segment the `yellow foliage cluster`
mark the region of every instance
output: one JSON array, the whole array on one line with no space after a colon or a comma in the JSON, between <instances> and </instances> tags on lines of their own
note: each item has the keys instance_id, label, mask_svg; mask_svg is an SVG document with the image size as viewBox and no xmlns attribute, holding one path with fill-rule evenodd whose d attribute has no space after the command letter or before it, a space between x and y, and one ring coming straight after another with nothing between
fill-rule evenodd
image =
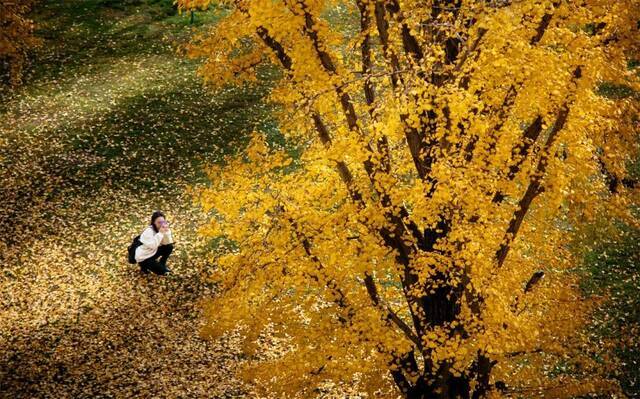
<instances>
[{"instance_id":1,"label":"yellow foliage cluster","mask_svg":"<svg viewBox=\"0 0 640 399\"><path fill-rule=\"evenodd\" d=\"M211 32L194 40L189 54L205 59L200 74L213 86L255 80L267 60L282 67L283 76L271 92L271 100L281 105L280 128L296 150L269 142L258 132L244 154L208 170L212 186L198 193L202 205L216 214L201 233L219 239L224 252L218 259L221 295L211 301L207 332L214 337L244 324L248 351L256 351L265 334L282 341L283 351L277 356L256 355L246 374L272 393L306 397L327 382L355 385L372 395L397 395L396 387L407 397L570 397L593 392L616 392L616 386L605 378L605 366L590 358L580 331L593 304L581 297L575 259L567 247L585 225L605 216L611 220L632 219L628 206L638 199L637 184L624 179L626 163L638 155L638 95L606 96L598 92L603 84L624 86L636 94L640 88L637 72L627 66L638 55L640 7L635 1L555 1L278 0L231 0L221 3L231 10ZM186 7L208 6L208 0L182 2ZM552 372L562 363L573 372Z\"/></svg>"},{"instance_id":2,"label":"yellow foliage cluster","mask_svg":"<svg viewBox=\"0 0 640 399\"><path fill-rule=\"evenodd\" d=\"M39 41L33 34L33 22L25 16L30 10L34 2L33 0L0 0L0 63L0 68L7 69L9 81L13 85L18 84L21 79L23 66L27 55L27 51L37 45Z\"/></svg>"}]
</instances>

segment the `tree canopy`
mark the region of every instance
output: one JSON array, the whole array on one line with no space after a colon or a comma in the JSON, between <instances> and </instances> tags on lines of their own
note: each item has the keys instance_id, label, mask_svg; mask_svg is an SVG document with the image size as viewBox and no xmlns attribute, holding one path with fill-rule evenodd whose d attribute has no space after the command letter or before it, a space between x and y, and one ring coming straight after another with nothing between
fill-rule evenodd
<instances>
[{"instance_id":1,"label":"tree canopy","mask_svg":"<svg viewBox=\"0 0 640 399\"><path fill-rule=\"evenodd\" d=\"M588 224L600 219L634 221L630 205L638 198L637 184L626 172L628 162L638 156L638 76L634 61L638 57L640 5L632 0L537 1L294 0L232 0L220 2L229 11L211 32L194 40L188 53L205 61L200 73L213 86L256 80L273 63L283 74L270 98L281 106L280 128L287 140L278 144L258 131L243 156L209 168L211 186L198 193L204 208L216 212L202 233L219 239L223 254L218 259L221 294L211 301L208 333L216 336L244 324L247 351L256 351L267 337L280 343L283 351L274 357L258 352L245 374L269 391L304 396L328 383L353 384L371 393L423 398L526 396L568 397L617 390L599 371L605 366L589 355L581 330L595 302L582 297L570 244ZM181 0L182 8L207 7L209 0ZM578 372L561 372L568 362ZM609 87L620 95L605 95Z\"/></svg>"}]
</instances>

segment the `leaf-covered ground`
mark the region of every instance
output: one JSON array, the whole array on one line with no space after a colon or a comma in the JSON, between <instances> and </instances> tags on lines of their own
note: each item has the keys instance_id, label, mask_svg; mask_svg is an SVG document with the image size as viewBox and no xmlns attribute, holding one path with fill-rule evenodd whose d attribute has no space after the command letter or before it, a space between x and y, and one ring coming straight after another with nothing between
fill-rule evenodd
<instances>
[{"instance_id":1,"label":"leaf-covered ground","mask_svg":"<svg viewBox=\"0 0 640 399\"><path fill-rule=\"evenodd\" d=\"M256 127L270 129L269 110L262 101L266 87L233 88L209 94L195 74L196 65L175 53L175 47L196 30L216 22L215 12L199 13L192 27L187 16L174 14L169 1L68 0L43 2L34 15L43 41L20 91L0 93L0 377L0 397L230 397L246 395L247 388L234 379L232 372L242 361L233 335L212 343L200 338L200 300L213 292L204 277L210 268L205 243L197 237L197 226L207 218L191 201L187 187L202 181L202 162L215 161L245 144L247 133ZM153 209L164 209L173 226L176 248L168 265L176 272L171 276L141 275L136 266L125 263L125 250L132 237L144 228Z\"/></svg>"}]
</instances>

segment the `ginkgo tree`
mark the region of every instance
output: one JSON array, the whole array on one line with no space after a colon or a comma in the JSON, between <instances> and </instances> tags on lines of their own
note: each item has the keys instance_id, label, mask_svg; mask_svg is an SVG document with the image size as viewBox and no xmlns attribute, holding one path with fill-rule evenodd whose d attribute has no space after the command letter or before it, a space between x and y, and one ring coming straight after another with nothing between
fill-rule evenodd
<instances>
[{"instance_id":1,"label":"ginkgo tree","mask_svg":"<svg viewBox=\"0 0 640 399\"><path fill-rule=\"evenodd\" d=\"M616 392L616 385L606 379L606 361L592 357L581 330L594 303L581 297L576 261L568 247L585 225L603 218L633 221L630 209L638 194L636 183L626 175L626 164L638 153L638 75L633 66L638 53L640 6L636 1L479 0L227 0L217 4L227 10L213 31L194 39L188 54L205 59L200 74L212 86L255 81L274 63L283 71L270 96L280 107L280 128L290 145L280 145L258 131L244 153L208 169L211 185L197 192L199 201L215 214L201 233L218 238L222 248L216 258L220 294L211 301L206 334L219 335L241 326L247 351L255 353L244 371L247 378L275 395L308 397L329 384L355 388L374 396L401 395L407 398L570 397L596 392ZM208 6L209 0L180 0L183 9ZM602 86L624 88L619 96L602 96ZM265 351L265 338L278 343L278 353Z\"/></svg>"}]
</instances>

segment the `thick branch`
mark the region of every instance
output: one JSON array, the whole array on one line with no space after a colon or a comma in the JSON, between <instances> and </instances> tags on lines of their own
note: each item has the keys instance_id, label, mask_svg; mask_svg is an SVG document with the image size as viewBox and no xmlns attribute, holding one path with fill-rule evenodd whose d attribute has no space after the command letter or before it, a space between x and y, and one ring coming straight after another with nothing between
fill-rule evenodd
<instances>
[{"instance_id":1,"label":"thick branch","mask_svg":"<svg viewBox=\"0 0 640 399\"><path fill-rule=\"evenodd\" d=\"M536 271L532 276L526 284L524 289L524 293L527 293L531 291L539 281L543 278L545 273L542 271Z\"/></svg>"},{"instance_id":2,"label":"thick branch","mask_svg":"<svg viewBox=\"0 0 640 399\"><path fill-rule=\"evenodd\" d=\"M466 47L465 50L459 58L457 63L454 69L454 73L460 71L466 62L470 54L475 53L482 39L488 31L486 28L479 28L475 39L471 46ZM476 53L476 57L479 55Z\"/></svg>"},{"instance_id":3,"label":"thick branch","mask_svg":"<svg viewBox=\"0 0 640 399\"><path fill-rule=\"evenodd\" d=\"M399 251L399 256L405 266L409 264L409 260L413 249L404 242L403 237L404 232L408 231L401 218L409 216L407 210L402 207L400 216L392 215L392 225L395 226L393 232L383 227L379 232L387 244L393 248ZM283 48L276 40L269 36L266 30L262 32L263 40L267 45L275 51L285 68L291 65L286 63L287 57L282 57L287 54L279 51ZM319 115L314 113L313 118L316 129L322 142L327 146L331 144L331 141L328 130ZM342 179L348 187L352 187L352 176L346 164L339 162L338 169ZM364 206L361 195L350 190L352 198L358 204ZM409 226L409 231L418 236L418 239L422 239L416 226ZM416 327L420 332L422 324L418 319L416 315L412 312ZM405 284L405 294L408 295L408 288ZM411 302L413 300L407 299Z\"/></svg>"},{"instance_id":4,"label":"thick branch","mask_svg":"<svg viewBox=\"0 0 640 399\"><path fill-rule=\"evenodd\" d=\"M541 41L550 24L553 14L551 13L545 13L542 18L540 22L536 28L534 36L530 40L530 46L536 46ZM459 79L459 83L460 87L467 89L471 78L470 73L468 73ZM477 49L477 45L480 41L482 37L486 34L486 30L480 27L479 31L479 35L474 50ZM560 2L556 1L552 4L554 9L559 6ZM526 14L521 21L521 25L525 23ZM477 59L479 55L479 50L476 54L475 59ZM463 58L466 60L466 56ZM462 65L460 63L460 68ZM456 69L460 70L458 67Z\"/></svg>"},{"instance_id":5,"label":"thick branch","mask_svg":"<svg viewBox=\"0 0 640 399\"><path fill-rule=\"evenodd\" d=\"M363 73L365 77L363 88L367 105L371 106L374 102L374 89L373 84L368 77L372 70L371 49L369 29L371 24L371 17L366 3L362 0L358 0L357 4L360 14L360 27L361 32L364 36L361 45L361 53Z\"/></svg>"},{"instance_id":6,"label":"thick branch","mask_svg":"<svg viewBox=\"0 0 640 399\"><path fill-rule=\"evenodd\" d=\"M512 181L514 180L528 156L531 148L538 138L542 131L542 124L543 120L541 116L539 116L526 128L522 141L515 146L512 150L512 156L516 161L509 166L509 170L507 174L507 180ZM502 192L498 191L493 197L492 202L500 204L505 197Z\"/></svg>"},{"instance_id":7,"label":"thick branch","mask_svg":"<svg viewBox=\"0 0 640 399\"><path fill-rule=\"evenodd\" d=\"M370 298L374 305L384 312L387 319L392 321L394 323L404 332L405 336L413 342L418 348L422 349L422 344L411 328L391 309L390 305L383 301L380 297L374 280L371 274L366 273L364 279L366 288Z\"/></svg>"},{"instance_id":8,"label":"thick branch","mask_svg":"<svg viewBox=\"0 0 640 399\"><path fill-rule=\"evenodd\" d=\"M516 210L510 222L500 247L496 253L497 267L500 268L503 264L509 252L512 243L515 239L518 233L522 223L535 197L540 194L543 190L541 183L547 167L550 150L559 132L563 129L568 117L570 109L571 99L568 99L562 107L557 116L556 120L542 149L542 153L535 170L531 176L529 184L523 196L519 202ZM573 72L572 83L576 84L577 79L581 78L581 68L579 65Z\"/></svg>"},{"instance_id":9,"label":"thick branch","mask_svg":"<svg viewBox=\"0 0 640 399\"><path fill-rule=\"evenodd\" d=\"M266 28L261 26L256 29L257 34L270 49L274 52L284 68L289 72L292 68L292 62L281 43L271 36ZM346 185L350 196L354 202L364 206L364 202L362 196L358 190L354 187L352 174L344 161L337 161L337 168L341 178ZM331 144L331 139L329 131L318 112L312 112L312 119L321 142L328 148Z\"/></svg>"},{"instance_id":10,"label":"thick branch","mask_svg":"<svg viewBox=\"0 0 640 399\"><path fill-rule=\"evenodd\" d=\"M336 74L337 72L335 65L332 60L330 55L324 50L325 46L320 41L320 39L314 23L313 17L304 1L300 1L296 2L302 7L305 24L305 33L310 39L322 65L327 72L332 75ZM359 129L357 125L357 117L349 94L343 91L341 86L336 86L335 89L340 101L349 129L357 132ZM292 9L292 12L296 13L296 10Z\"/></svg>"},{"instance_id":11,"label":"thick branch","mask_svg":"<svg viewBox=\"0 0 640 399\"><path fill-rule=\"evenodd\" d=\"M391 0L386 4L386 8L401 26L401 31L403 46L405 51L415 63L423 59L423 53L417 39L412 35L409 27L406 23L400 9L400 6L397 0Z\"/></svg>"},{"instance_id":12,"label":"thick branch","mask_svg":"<svg viewBox=\"0 0 640 399\"><path fill-rule=\"evenodd\" d=\"M375 12L376 26L381 43L382 44L383 54L391 65L392 70L392 74L390 75L392 86L395 90L403 80L399 74L400 68L398 58L394 51L389 47L389 35L388 31L389 25L386 19L386 12L383 4L381 0L377 0L375 6Z\"/></svg>"},{"instance_id":13,"label":"thick branch","mask_svg":"<svg viewBox=\"0 0 640 399\"><path fill-rule=\"evenodd\" d=\"M365 77L363 89L371 118L374 118L374 111L372 107L375 100L375 92L373 84L369 77L372 71L371 38L369 32L371 25L371 17L367 4L362 0L358 0L357 5L360 12L361 32L364 36L361 46L361 53L363 73ZM378 139L376 144L377 150L381 157L380 164L375 166L376 172L376 176L378 172L389 173L391 169L391 158L389 150L388 140L386 136L383 136ZM383 198L383 202L388 203L392 202L385 193L380 193L387 198Z\"/></svg>"},{"instance_id":14,"label":"thick branch","mask_svg":"<svg viewBox=\"0 0 640 399\"><path fill-rule=\"evenodd\" d=\"M256 30L257 35L261 38L266 45L273 50L276 56L281 63L285 69L290 71L292 67L292 60L287 54L283 46L275 39L269 34L266 28L259 26Z\"/></svg>"},{"instance_id":15,"label":"thick branch","mask_svg":"<svg viewBox=\"0 0 640 399\"><path fill-rule=\"evenodd\" d=\"M347 318L340 316L339 318L342 324L350 324L350 320L355 316L355 309L348 302L344 293L333 278L326 278L325 285L334 295L334 302L343 310L347 311ZM325 268L320 259L311 252L311 243L309 239L300 229L296 221L289 217L288 220L292 226L297 239L298 239L303 246L305 252L311 261L315 264L319 274L325 274ZM319 276L311 274L308 275L316 282L320 282ZM281 211L285 211L284 206L280 206Z\"/></svg>"},{"instance_id":16,"label":"thick branch","mask_svg":"<svg viewBox=\"0 0 640 399\"><path fill-rule=\"evenodd\" d=\"M620 178L608 170L602 158L603 157L598 157L597 160L599 166L602 174L604 175L605 181L609 190L611 194L615 194L619 193L621 187L629 189L634 189L640 186L640 182L636 179L630 177L626 177Z\"/></svg>"}]
</instances>

